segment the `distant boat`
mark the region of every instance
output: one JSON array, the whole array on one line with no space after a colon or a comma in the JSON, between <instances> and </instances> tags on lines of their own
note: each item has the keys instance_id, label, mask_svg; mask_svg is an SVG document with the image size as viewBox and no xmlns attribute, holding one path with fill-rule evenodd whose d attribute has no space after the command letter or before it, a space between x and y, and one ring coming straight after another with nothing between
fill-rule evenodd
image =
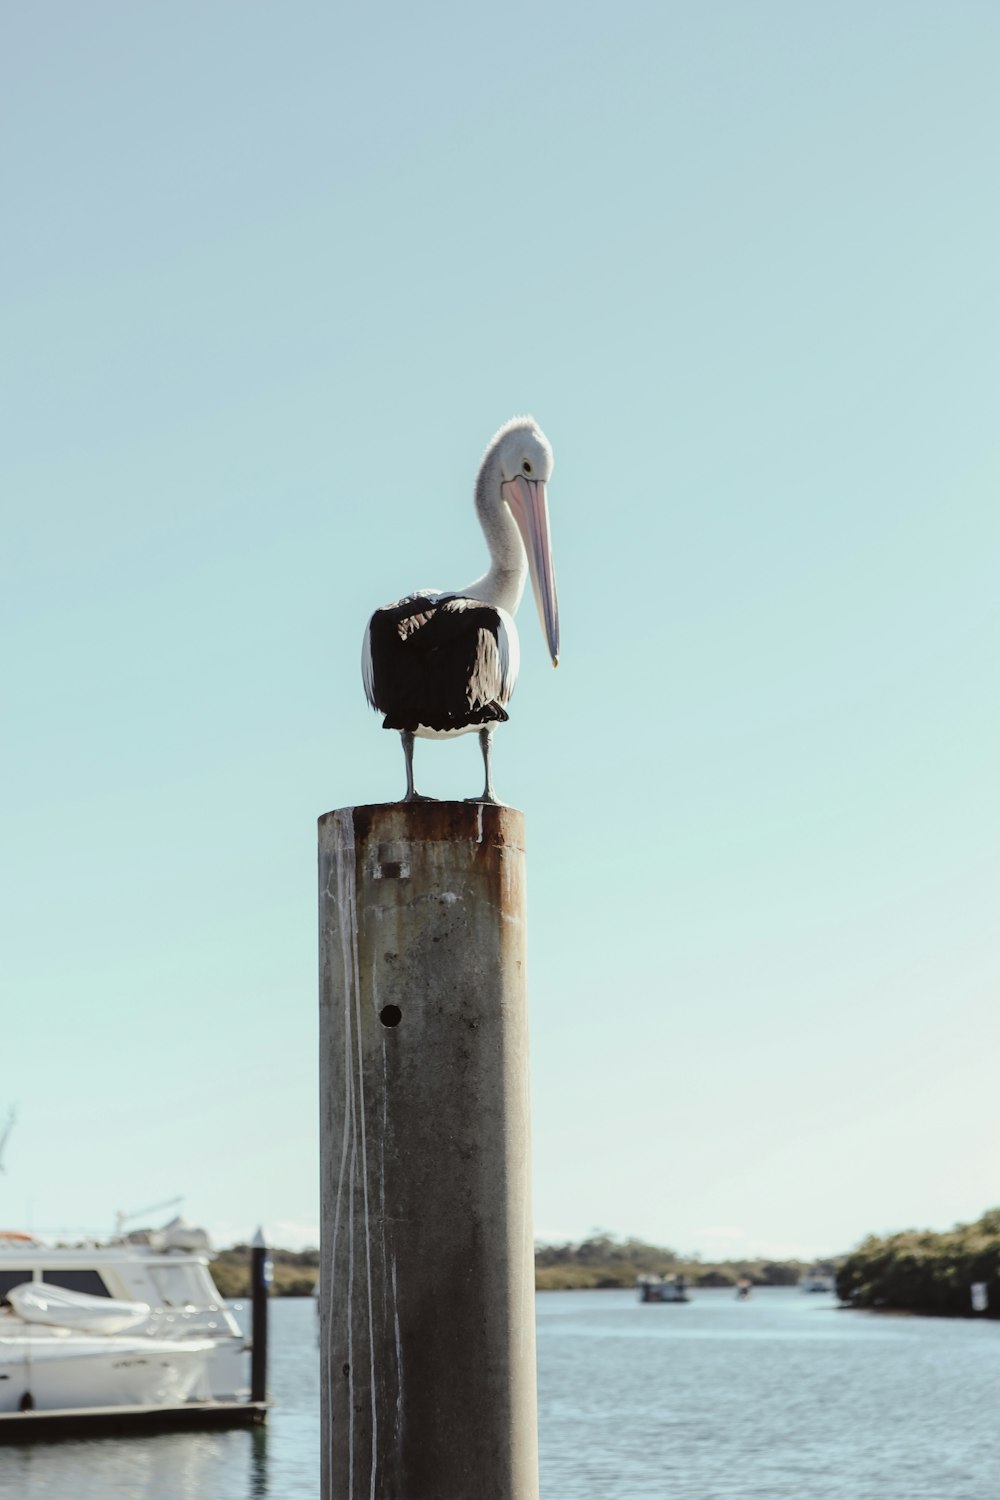
<instances>
[{"instance_id":1,"label":"distant boat","mask_svg":"<svg viewBox=\"0 0 1000 1500\"><path fill-rule=\"evenodd\" d=\"M688 1293L686 1278L682 1275L670 1275L663 1277L652 1275L645 1275L638 1278L636 1284L639 1294L639 1300L643 1303L685 1303L691 1300Z\"/></svg>"},{"instance_id":2,"label":"distant boat","mask_svg":"<svg viewBox=\"0 0 1000 1500\"><path fill-rule=\"evenodd\" d=\"M835 1278L834 1274L821 1267L812 1267L803 1273L798 1283L800 1291L807 1293L833 1293L835 1289Z\"/></svg>"}]
</instances>

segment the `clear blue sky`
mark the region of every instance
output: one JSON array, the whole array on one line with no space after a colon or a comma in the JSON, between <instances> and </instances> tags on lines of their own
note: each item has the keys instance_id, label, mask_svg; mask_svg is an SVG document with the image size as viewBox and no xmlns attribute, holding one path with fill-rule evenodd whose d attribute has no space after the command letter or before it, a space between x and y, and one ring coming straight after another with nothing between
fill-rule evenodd
<instances>
[{"instance_id":1,"label":"clear blue sky","mask_svg":"<svg viewBox=\"0 0 1000 1500\"><path fill-rule=\"evenodd\" d=\"M968 1218L1000 1200L998 522L1000 13L993 3L562 3L353 5L44 3L7 8L0 29L2 370L2 1101L20 1106L0 1191L4 1224L94 1225L176 1194L223 1239L265 1222L279 1240L316 1238L315 817L331 806L390 799L402 790L402 755L364 705L357 659L366 614L414 586L464 584L484 563L470 492L481 447L510 414L532 411L557 452L550 499L564 636L560 672L551 672L530 600L521 615L523 677L495 753L498 791L528 816L536 1225L542 1236L579 1236L598 1225L709 1253L840 1250L871 1230ZM480 785L475 743L417 747L425 790L462 797Z\"/></svg>"}]
</instances>

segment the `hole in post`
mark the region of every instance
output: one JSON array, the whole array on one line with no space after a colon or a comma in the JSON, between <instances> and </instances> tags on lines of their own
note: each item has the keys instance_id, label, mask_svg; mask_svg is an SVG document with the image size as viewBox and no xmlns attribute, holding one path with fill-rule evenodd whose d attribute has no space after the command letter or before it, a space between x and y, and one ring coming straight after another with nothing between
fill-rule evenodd
<instances>
[{"instance_id":1,"label":"hole in post","mask_svg":"<svg viewBox=\"0 0 1000 1500\"><path fill-rule=\"evenodd\" d=\"M402 1014L400 1008L392 1003L383 1007L379 1013L379 1018L383 1026L389 1028L396 1027L400 1022L402 1018Z\"/></svg>"}]
</instances>

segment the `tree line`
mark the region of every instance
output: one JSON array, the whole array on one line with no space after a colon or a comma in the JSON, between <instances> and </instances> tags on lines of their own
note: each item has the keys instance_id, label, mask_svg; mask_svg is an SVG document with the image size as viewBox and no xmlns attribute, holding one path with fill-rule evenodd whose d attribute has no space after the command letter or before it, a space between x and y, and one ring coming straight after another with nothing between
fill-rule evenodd
<instances>
[{"instance_id":1,"label":"tree line","mask_svg":"<svg viewBox=\"0 0 1000 1500\"><path fill-rule=\"evenodd\" d=\"M854 1307L953 1316L970 1316L973 1311L971 1289L976 1282L985 1285L986 1316L1000 1319L1000 1207L974 1221L943 1232L913 1229L886 1236L869 1236L851 1253L825 1261L822 1268L836 1272L836 1289L841 1301ZM803 1261L756 1258L710 1261L638 1239L597 1232L582 1241L535 1246L536 1287L541 1290L615 1288L632 1287L639 1275L683 1275L692 1287L728 1287L746 1279L759 1286L793 1286L807 1267ZM311 1295L318 1277L320 1252L314 1248L295 1251L273 1248L274 1295ZM229 1298L249 1296L250 1246L238 1245L216 1254L211 1271L222 1295Z\"/></svg>"},{"instance_id":2,"label":"tree line","mask_svg":"<svg viewBox=\"0 0 1000 1500\"><path fill-rule=\"evenodd\" d=\"M959 1224L949 1231L909 1230L886 1236L869 1236L841 1262L837 1274L837 1292L843 1302L859 1307L953 1316L970 1316L973 1311L971 1289L974 1283L985 1284L987 1303L985 1316L1000 1317L1000 1209L996 1207L971 1224Z\"/></svg>"},{"instance_id":3,"label":"tree line","mask_svg":"<svg viewBox=\"0 0 1000 1500\"><path fill-rule=\"evenodd\" d=\"M639 1275L683 1275L690 1286L713 1287L735 1287L740 1280L748 1280L757 1286L784 1286L797 1284L806 1264L797 1260L780 1261L762 1258L750 1258L709 1262L698 1256L685 1256L672 1249L653 1245L633 1237L618 1238L599 1231L583 1241L558 1244L539 1244L535 1250L536 1288L540 1290L591 1289L632 1287Z\"/></svg>"},{"instance_id":4,"label":"tree line","mask_svg":"<svg viewBox=\"0 0 1000 1500\"><path fill-rule=\"evenodd\" d=\"M795 1285L806 1266L804 1262L756 1258L708 1262L697 1256L684 1256L670 1248L656 1246L633 1237L618 1238L605 1233L597 1233L581 1241L538 1245L535 1252L536 1287L540 1290L594 1289L633 1287L638 1275L683 1275L691 1286L714 1287L736 1286L742 1278L760 1286ZM296 1251L273 1248L270 1253L274 1268L273 1295L311 1296L319 1273L319 1250L314 1248ZM241 1244L219 1252L212 1262L212 1273L219 1290L226 1299L249 1296L250 1246Z\"/></svg>"}]
</instances>

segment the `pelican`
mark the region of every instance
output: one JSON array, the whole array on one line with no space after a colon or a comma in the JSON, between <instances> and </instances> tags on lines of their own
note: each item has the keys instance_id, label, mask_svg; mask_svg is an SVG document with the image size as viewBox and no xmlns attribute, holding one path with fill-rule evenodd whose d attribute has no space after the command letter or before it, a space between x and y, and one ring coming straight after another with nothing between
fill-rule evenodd
<instances>
[{"instance_id":1,"label":"pelican","mask_svg":"<svg viewBox=\"0 0 1000 1500\"><path fill-rule=\"evenodd\" d=\"M492 737L497 725L504 722L519 670L519 645L514 619L529 572L542 627L554 667L558 665L559 641L558 603L550 550L547 488L554 462L550 444L532 417L517 417L505 424L490 441L480 465L475 486L475 507L491 555L489 571L466 587L452 591L421 590L375 611L365 630L362 655L362 675L369 706L384 715L383 728L400 731L405 760L407 787L404 802L429 801L414 789L413 754L414 738L438 739L478 731L485 772L483 796L465 800L497 804L492 777Z\"/></svg>"}]
</instances>

